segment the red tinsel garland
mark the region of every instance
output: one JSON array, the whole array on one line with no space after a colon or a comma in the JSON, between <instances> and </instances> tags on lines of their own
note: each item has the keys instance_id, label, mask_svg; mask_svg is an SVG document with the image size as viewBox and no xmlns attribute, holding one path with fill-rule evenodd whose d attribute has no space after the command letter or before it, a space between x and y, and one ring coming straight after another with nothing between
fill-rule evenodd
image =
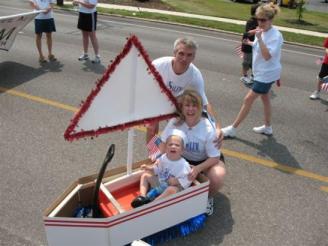
<instances>
[{"instance_id":1,"label":"red tinsel garland","mask_svg":"<svg viewBox=\"0 0 328 246\"><path fill-rule=\"evenodd\" d=\"M121 124L116 126L100 128L96 130L92 130L86 131L82 130L79 132L75 132L74 130L78 123L81 118L89 108L92 102L101 89L104 85L109 79L111 75L114 71L123 58L128 54L132 47L133 44L138 50L144 59L148 67L150 72L154 77L160 87L162 92L165 93L172 103L177 107L177 102L175 98L167 88L164 83L162 77L152 64L150 59L147 53L138 39L134 34L128 40L123 49L121 53L118 55L105 72L100 80L96 82L96 86L90 93L85 102L83 102L81 107L79 111L74 116L64 134L65 139L70 141L81 138L88 137L96 136L113 131L122 130L138 125L149 124L149 123L163 120L171 118L177 115L174 114L162 115L156 117L129 122L125 124Z\"/></svg>"}]
</instances>

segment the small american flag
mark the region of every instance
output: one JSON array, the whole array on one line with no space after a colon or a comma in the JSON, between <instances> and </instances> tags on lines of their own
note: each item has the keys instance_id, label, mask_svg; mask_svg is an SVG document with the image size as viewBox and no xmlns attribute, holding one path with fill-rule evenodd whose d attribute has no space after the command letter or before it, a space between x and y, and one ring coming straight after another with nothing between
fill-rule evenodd
<instances>
[{"instance_id":1,"label":"small american flag","mask_svg":"<svg viewBox=\"0 0 328 246\"><path fill-rule=\"evenodd\" d=\"M162 141L161 140L156 134L147 144L146 147L147 145L148 154L150 159L153 160L157 159L161 154L160 148L159 147Z\"/></svg>"},{"instance_id":2,"label":"small american flag","mask_svg":"<svg viewBox=\"0 0 328 246\"><path fill-rule=\"evenodd\" d=\"M323 83L321 86L321 90L327 92L328 92L328 81L327 83Z\"/></svg>"},{"instance_id":3,"label":"small american flag","mask_svg":"<svg viewBox=\"0 0 328 246\"><path fill-rule=\"evenodd\" d=\"M321 57L319 58L317 58L315 62L317 65L321 65L323 62L323 58Z\"/></svg>"},{"instance_id":4,"label":"small american flag","mask_svg":"<svg viewBox=\"0 0 328 246\"><path fill-rule=\"evenodd\" d=\"M234 53L240 57L241 58L243 58L243 53L241 49L241 45L239 45L234 48Z\"/></svg>"}]
</instances>

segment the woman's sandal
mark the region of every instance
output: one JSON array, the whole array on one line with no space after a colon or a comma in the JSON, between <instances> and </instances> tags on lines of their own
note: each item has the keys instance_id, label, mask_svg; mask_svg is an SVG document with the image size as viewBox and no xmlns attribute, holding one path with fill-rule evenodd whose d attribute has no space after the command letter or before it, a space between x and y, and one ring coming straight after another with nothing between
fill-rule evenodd
<instances>
[{"instance_id":1,"label":"woman's sandal","mask_svg":"<svg viewBox=\"0 0 328 246\"><path fill-rule=\"evenodd\" d=\"M39 59L39 63L46 63L47 62L45 58L44 57L40 57Z\"/></svg>"},{"instance_id":2,"label":"woman's sandal","mask_svg":"<svg viewBox=\"0 0 328 246\"><path fill-rule=\"evenodd\" d=\"M56 61L57 60L55 56L53 55L49 55L48 57L49 61Z\"/></svg>"}]
</instances>

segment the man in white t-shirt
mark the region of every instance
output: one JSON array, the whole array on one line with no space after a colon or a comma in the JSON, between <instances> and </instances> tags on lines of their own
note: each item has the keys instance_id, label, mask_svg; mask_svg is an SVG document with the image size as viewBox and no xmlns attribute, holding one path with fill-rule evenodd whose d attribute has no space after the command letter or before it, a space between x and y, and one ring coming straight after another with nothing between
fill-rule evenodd
<instances>
[{"instance_id":1,"label":"man in white t-shirt","mask_svg":"<svg viewBox=\"0 0 328 246\"><path fill-rule=\"evenodd\" d=\"M202 75L198 68L192 63L195 58L196 53L198 46L194 40L187 38L178 38L174 44L174 57L162 57L157 59L153 61L153 64L162 77L165 85L170 90L172 94L176 97L183 93L186 88L191 88L197 91L202 98L203 104L206 111L208 111L212 119L214 119L214 111L209 103L205 93L205 89L204 80ZM158 133L159 123L155 123L147 126L147 132L146 141L149 142L154 135ZM217 134L220 140L224 139L219 128L221 128L220 124L216 121L217 130Z\"/></svg>"}]
</instances>

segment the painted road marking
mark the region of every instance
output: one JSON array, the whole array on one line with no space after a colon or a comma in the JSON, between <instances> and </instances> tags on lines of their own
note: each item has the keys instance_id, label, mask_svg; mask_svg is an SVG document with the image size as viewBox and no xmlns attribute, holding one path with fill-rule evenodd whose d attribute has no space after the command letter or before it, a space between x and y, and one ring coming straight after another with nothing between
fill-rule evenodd
<instances>
[{"instance_id":1,"label":"painted road marking","mask_svg":"<svg viewBox=\"0 0 328 246\"><path fill-rule=\"evenodd\" d=\"M0 87L0 91L12 95L17 96L28 99L34 101L44 104L45 104L66 110L72 111L75 112L78 110L77 108L50 100L35 96L15 90L2 87Z\"/></svg>"},{"instance_id":2,"label":"painted road marking","mask_svg":"<svg viewBox=\"0 0 328 246\"><path fill-rule=\"evenodd\" d=\"M321 190L325 192L328 192L328 186L321 186L320 189Z\"/></svg>"},{"instance_id":3,"label":"painted road marking","mask_svg":"<svg viewBox=\"0 0 328 246\"><path fill-rule=\"evenodd\" d=\"M253 163L267 167L275 169L288 173L293 174L315 180L323 182L328 183L328 177L324 176L298 168L290 167L286 165L280 164L273 161L260 158L239 152L226 149L222 149L222 152L227 156L228 156L244 160ZM58 108L74 112L77 112L78 108L74 107L54 101L31 95L26 93L11 89L3 88L5 87L0 87L0 91L11 95L21 97L33 101L52 106ZM320 190L328 192L328 187L322 186ZM146 131L145 127L137 127L135 128L142 131Z\"/></svg>"},{"instance_id":4,"label":"painted road marking","mask_svg":"<svg viewBox=\"0 0 328 246\"><path fill-rule=\"evenodd\" d=\"M226 149L222 149L222 151L225 155L233 157L244 160L264 166L271 168L273 168L287 173L294 174L312 179L323 182L328 183L328 177L320 175L298 168L290 167L286 165L280 164L273 161L260 158L246 154Z\"/></svg>"}]
</instances>

